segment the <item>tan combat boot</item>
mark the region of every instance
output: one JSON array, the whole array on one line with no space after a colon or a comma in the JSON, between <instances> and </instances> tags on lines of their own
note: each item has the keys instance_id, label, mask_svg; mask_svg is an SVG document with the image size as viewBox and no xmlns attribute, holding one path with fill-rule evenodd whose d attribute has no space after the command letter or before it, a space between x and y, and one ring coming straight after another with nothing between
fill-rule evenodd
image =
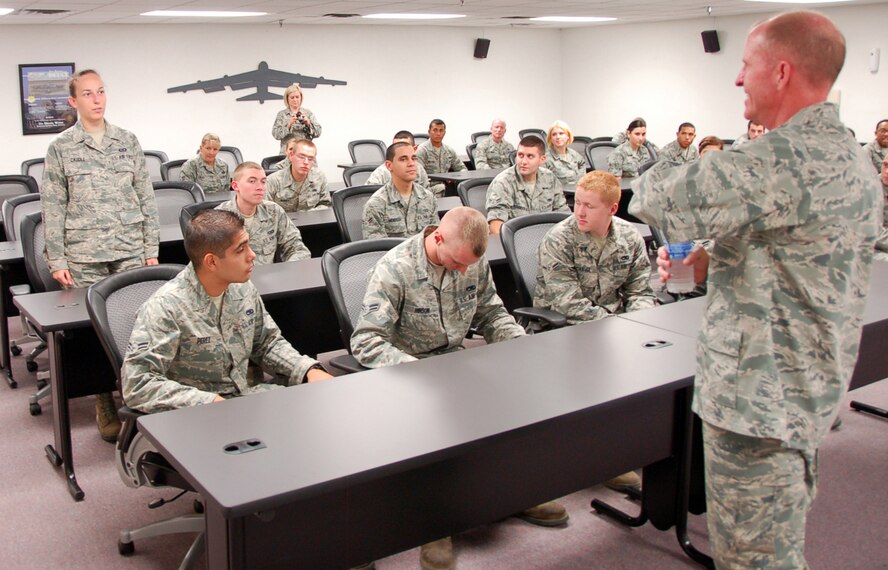
<instances>
[{"instance_id":1,"label":"tan combat boot","mask_svg":"<svg viewBox=\"0 0 888 570\"><path fill-rule=\"evenodd\" d=\"M110 393L96 394L96 419L99 432L103 440L111 443L115 443L121 429L121 425L114 402L113 395Z\"/></svg>"},{"instance_id":2,"label":"tan combat boot","mask_svg":"<svg viewBox=\"0 0 888 570\"><path fill-rule=\"evenodd\" d=\"M422 570L452 570L454 563L452 541L451 537L447 537L422 545L420 551L420 562Z\"/></svg>"}]
</instances>

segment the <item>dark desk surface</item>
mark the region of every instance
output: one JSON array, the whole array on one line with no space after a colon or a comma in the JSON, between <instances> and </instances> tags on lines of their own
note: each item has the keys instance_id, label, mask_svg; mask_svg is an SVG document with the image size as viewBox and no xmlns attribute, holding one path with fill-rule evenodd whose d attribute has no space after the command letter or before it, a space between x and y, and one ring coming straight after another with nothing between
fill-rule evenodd
<instances>
[{"instance_id":1,"label":"dark desk surface","mask_svg":"<svg viewBox=\"0 0 888 570\"><path fill-rule=\"evenodd\" d=\"M704 296L657 307L618 315L618 318L629 320L679 334L696 340L706 303L706 297Z\"/></svg>"},{"instance_id":2,"label":"dark desk surface","mask_svg":"<svg viewBox=\"0 0 888 570\"><path fill-rule=\"evenodd\" d=\"M23 260L23 255L21 242L17 241L5 241L0 243L0 265L11 263L21 263Z\"/></svg>"},{"instance_id":3,"label":"dark desk surface","mask_svg":"<svg viewBox=\"0 0 888 570\"><path fill-rule=\"evenodd\" d=\"M395 470L408 470L456 455L463 450L541 422L597 407L606 408L615 401L641 394L665 393L690 384L694 371L694 342L690 339L619 318L600 321L388 368L340 377L331 381L230 400L217 405L193 407L139 418L142 431L170 461L229 516L239 516L322 493ZM222 451L227 444L253 438L263 441L268 448L235 456ZM673 344L664 348L643 348L645 342L665 339Z\"/></svg>"},{"instance_id":4,"label":"dark desk surface","mask_svg":"<svg viewBox=\"0 0 888 570\"><path fill-rule=\"evenodd\" d=\"M506 169L486 169L482 170L467 170L454 172L436 173L427 173L430 180L448 183L458 183L467 180L482 178L492 178Z\"/></svg>"}]
</instances>

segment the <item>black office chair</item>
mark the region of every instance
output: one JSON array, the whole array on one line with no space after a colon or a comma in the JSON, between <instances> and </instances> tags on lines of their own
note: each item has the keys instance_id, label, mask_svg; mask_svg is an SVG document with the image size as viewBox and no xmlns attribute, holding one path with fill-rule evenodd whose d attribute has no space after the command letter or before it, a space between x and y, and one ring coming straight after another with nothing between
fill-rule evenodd
<instances>
[{"instance_id":1,"label":"black office chair","mask_svg":"<svg viewBox=\"0 0 888 570\"><path fill-rule=\"evenodd\" d=\"M510 164L511 166L515 166L516 165L517 155L517 151L511 151L509 155Z\"/></svg>"},{"instance_id":2,"label":"black office chair","mask_svg":"<svg viewBox=\"0 0 888 570\"><path fill-rule=\"evenodd\" d=\"M243 162L243 157L241 152L237 147L231 146L221 146L218 154L217 155L217 159L223 160L229 167L229 172L233 173L237 166Z\"/></svg>"},{"instance_id":3,"label":"black office chair","mask_svg":"<svg viewBox=\"0 0 888 570\"><path fill-rule=\"evenodd\" d=\"M346 187L360 186L365 185L367 180L376 169L377 166L365 164L345 168L343 172L343 179Z\"/></svg>"},{"instance_id":4,"label":"black office chair","mask_svg":"<svg viewBox=\"0 0 888 570\"><path fill-rule=\"evenodd\" d=\"M532 214L511 219L502 225L500 234L507 261L517 287L520 298L524 306L513 311L522 325L531 333L566 326L567 321L565 316L555 311L533 307L534 292L539 261L538 256L539 245L548 232L557 224L567 218L570 214L566 212L549 212L537 214Z\"/></svg>"},{"instance_id":5,"label":"black office chair","mask_svg":"<svg viewBox=\"0 0 888 570\"><path fill-rule=\"evenodd\" d=\"M730 150L733 145L735 141L735 139L721 139L724 147L723 150ZM867 143L861 143L862 147L863 146Z\"/></svg>"},{"instance_id":6,"label":"black office chair","mask_svg":"<svg viewBox=\"0 0 888 570\"><path fill-rule=\"evenodd\" d=\"M601 142L612 142L613 138L612 136L598 136L600 137L595 137L591 138L590 143Z\"/></svg>"},{"instance_id":7,"label":"black office chair","mask_svg":"<svg viewBox=\"0 0 888 570\"><path fill-rule=\"evenodd\" d=\"M177 159L164 162L161 166L161 179L164 181L177 182L182 180L181 173L183 165L188 160L184 159Z\"/></svg>"},{"instance_id":8,"label":"black office chair","mask_svg":"<svg viewBox=\"0 0 888 570\"><path fill-rule=\"evenodd\" d=\"M479 132L475 132L470 135L472 143L479 143L484 140L490 138L492 133L489 131L481 131Z\"/></svg>"},{"instance_id":9,"label":"black office chair","mask_svg":"<svg viewBox=\"0 0 888 570\"><path fill-rule=\"evenodd\" d=\"M375 139L361 139L348 142L348 150L354 164L382 164L385 160L386 146L383 141Z\"/></svg>"},{"instance_id":10,"label":"black office chair","mask_svg":"<svg viewBox=\"0 0 888 570\"><path fill-rule=\"evenodd\" d=\"M22 219L29 214L41 212L40 194L30 193L11 197L3 203L2 209L3 223L7 240L16 241L20 236L20 227ZM25 357L27 371L34 372L38 369L34 359L47 348L45 343L25 318L24 314L20 313L22 336L9 340L10 353L15 356L19 356L22 352L21 345L35 342L40 343ZM10 291L13 296L30 293L30 285L24 284L10 287ZM44 373L40 373L38 377L38 388L42 388L45 384ZM31 177L17 177L33 181Z\"/></svg>"},{"instance_id":11,"label":"black office chair","mask_svg":"<svg viewBox=\"0 0 888 570\"><path fill-rule=\"evenodd\" d=\"M468 158L468 166L469 170L476 170L475 160L474 155L475 150L479 144L474 142L466 146L466 150Z\"/></svg>"},{"instance_id":12,"label":"black office chair","mask_svg":"<svg viewBox=\"0 0 888 570\"><path fill-rule=\"evenodd\" d=\"M363 240L362 226L364 206L375 191L379 189L380 185L367 185L345 188L332 193L331 199L335 217L344 243Z\"/></svg>"},{"instance_id":13,"label":"black office chair","mask_svg":"<svg viewBox=\"0 0 888 570\"><path fill-rule=\"evenodd\" d=\"M2 175L0 178L0 208L4 207L7 201L15 197L31 195L39 197L39 188L37 182L33 177L26 175ZM10 232L5 229L6 218L4 217L2 222L7 241L14 241L15 238L9 237ZM12 228L12 233L15 234L18 226Z\"/></svg>"},{"instance_id":14,"label":"black office chair","mask_svg":"<svg viewBox=\"0 0 888 570\"><path fill-rule=\"evenodd\" d=\"M281 154L263 158L261 162L262 168L267 171L270 170L274 170L273 166L286 158L286 154Z\"/></svg>"},{"instance_id":15,"label":"black office chair","mask_svg":"<svg viewBox=\"0 0 888 570\"><path fill-rule=\"evenodd\" d=\"M609 140L589 143L586 147L586 155L587 163L595 170L608 171L608 157L619 145Z\"/></svg>"},{"instance_id":16,"label":"black office chair","mask_svg":"<svg viewBox=\"0 0 888 570\"><path fill-rule=\"evenodd\" d=\"M143 150L147 168L149 172L149 177L152 182L163 180L162 175L162 164L169 161L168 155L164 151L148 150Z\"/></svg>"},{"instance_id":17,"label":"black office chair","mask_svg":"<svg viewBox=\"0 0 888 570\"><path fill-rule=\"evenodd\" d=\"M536 136L541 139L545 142L547 137L546 131L542 129L532 129L523 129L519 131L519 139L523 138L526 136Z\"/></svg>"},{"instance_id":18,"label":"black office chair","mask_svg":"<svg viewBox=\"0 0 888 570\"><path fill-rule=\"evenodd\" d=\"M179 219L182 208L187 205L204 202L205 198L204 193L199 184L188 181L172 182L160 181L153 183L156 204L158 212L159 223L163 225L176 223Z\"/></svg>"},{"instance_id":19,"label":"black office chair","mask_svg":"<svg viewBox=\"0 0 888 570\"><path fill-rule=\"evenodd\" d=\"M229 201L226 199L222 199L218 200L212 200L189 204L181 208L179 215L179 223L184 238L186 228L190 223L191 219L201 210L214 208L223 203Z\"/></svg>"},{"instance_id":20,"label":"black office chair","mask_svg":"<svg viewBox=\"0 0 888 570\"><path fill-rule=\"evenodd\" d=\"M457 187L457 192L463 206L471 207L479 211L486 216L487 212L486 203L487 190L493 179L491 176L486 178L479 178L466 180L460 183Z\"/></svg>"},{"instance_id":21,"label":"black office chair","mask_svg":"<svg viewBox=\"0 0 888 570\"><path fill-rule=\"evenodd\" d=\"M592 165L591 164L588 157L586 153L586 146L592 142L591 137L581 136L574 136L574 140L568 146L580 154L585 159L587 168Z\"/></svg>"},{"instance_id":22,"label":"black office chair","mask_svg":"<svg viewBox=\"0 0 888 570\"><path fill-rule=\"evenodd\" d=\"M324 252L322 259L322 270L327 290L336 313L342 340L349 354L335 357L329 361L332 366L349 373L365 370L351 354L350 340L356 322L360 314L364 296L371 273L378 260L388 251L403 241L403 238L382 238L347 243L331 248Z\"/></svg>"},{"instance_id":23,"label":"black office chair","mask_svg":"<svg viewBox=\"0 0 888 570\"><path fill-rule=\"evenodd\" d=\"M429 135L426 133L413 133L414 140L414 144L418 146L424 142L429 140Z\"/></svg>"},{"instance_id":24,"label":"black office chair","mask_svg":"<svg viewBox=\"0 0 888 570\"><path fill-rule=\"evenodd\" d=\"M657 159L659 154L653 144L649 141L645 141L645 146L648 150L650 154L652 160L656 160Z\"/></svg>"},{"instance_id":25,"label":"black office chair","mask_svg":"<svg viewBox=\"0 0 888 570\"><path fill-rule=\"evenodd\" d=\"M39 187L42 182L42 178L45 166L45 158L36 158L32 159L24 160L21 165L21 174L24 176L31 176L36 182Z\"/></svg>"},{"instance_id":26,"label":"black office chair","mask_svg":"<svg viewBox=\"0 0 888 570\"><path fill-rule=\"evenodd\" d=\"M178 274L184 267L180 265L164 264L162 265L141 267L113 275L90 287L87 293L87 308L92 324L117 376L118 389L122 388L120 372L138 309L160 287ZM133 489L141 486L170 487L186 491L194 491L193 487L168 463L138 431L137 418L142 414L123 405L118 413L123 425L115 451L118 473L125 484ZM134 551L133 541L170 534L187 533L199 533L179 567L192 569L203 552L205 523L202 506L195 500L196 514L185 515L151 523L140 528L120 530L118 549L121 555L131 555Z\"/></svg>"}]
</instances>

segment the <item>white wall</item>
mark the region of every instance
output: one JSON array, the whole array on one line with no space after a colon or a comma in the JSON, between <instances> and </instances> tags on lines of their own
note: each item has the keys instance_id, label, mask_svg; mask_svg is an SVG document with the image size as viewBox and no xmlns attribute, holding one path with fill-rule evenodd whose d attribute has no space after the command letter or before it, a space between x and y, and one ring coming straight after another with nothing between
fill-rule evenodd
<instances>
[{"instance_id":1,"label":"white wall","mask_svg":"<svg viewBox=\"0 0 888 570\"><path fill-rule=\"evenodd\" d=\"M325 131L318 141L319 163L332 181L342 181L337 163L350 162L346 142L360 138L378 138L388 142L398 129L426 132L430 119L440 117L449 125L446 141L463 154L471 132L486 130L495 116L505 117L511 130L506 137L516 141L519 128L545 126L551 119L551 108L560 108L559 30L496 29L484 34L492 43L487 60L473 59L474 41L480 30L466 28L355 26L149 25L73 26L2 26L0 37L0 95L2 146L0 173L19 173L21 160L43 156L52 135L22 136L18 96L17 64L74 61L78 69L95 68L102 73L108 92L107 120L137 133L143 148L167 151L171 159L191 157L206 131L218 132L224 145L238 146L249 161L278 153L279 145L269 134L275 115L283 106L282 101L236 102L235 98L251 91L167 93L169 87L254 69L263 60L275 69L347 81L349 85L305 90L305 106L315 112ZM539 104L530 106L525 95L532 92Z\"/></svg>"},{"instance_id":2,"label":"white wall","mask_svg":"<svg viewBox=\"0 0 888 570\"><path fill-rule=\"evenodd\" d=\"M696 123L698 138L710 134L732 139L745 132L746 121L743 117L744 93L733 84L740 67L745 37L750 27L767 15L656 23L564 30L562 39L563 61L565 72L565 90L562 112L577 134L604 136L625 129L632 118L642 115L648 123L648 137L661 146L673 139L678 125L686 120ZM844 122L856 131L859 141L872 140L876 122L888 115L888 38L885 34L885 24L888 20L888 3L821 10L835 21L846 37L847 47L846 64L834 88L841 91L841 115ZM720 53L708 54L703 51L700 31L717 28L721 47ZM868 53L874 47L882 48L883 62L878 75L869 72Z\"/></svg>"}]
</instances>

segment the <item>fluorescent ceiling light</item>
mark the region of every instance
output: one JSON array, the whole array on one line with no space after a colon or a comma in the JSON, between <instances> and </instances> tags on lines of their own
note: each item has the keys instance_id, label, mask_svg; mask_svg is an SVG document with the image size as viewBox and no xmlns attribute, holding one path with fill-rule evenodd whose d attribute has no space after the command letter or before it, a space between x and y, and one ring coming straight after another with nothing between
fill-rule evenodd
<instances>
[{"instance_id":1,"label":"fluorescent ceiling light","mask_svg":"<svg viewBox=\"0 0 888 570\"><path fill-rule=\"evenodd\" d=\"M463 18L467 16L460 14L444 14L422 13L381 13L379 14L370 14L362 16L363 18L372 19L394 19L417 20L437 20Z\"/></svg>"},{"instance_id":2,"label":"fluorescent ceiling light","mask_svg":"<svg viewBox=\"0 0 888 570\"><path fill-rule=\"evenodd\" d=\"M211 11L189 10L156 10L139 14L143 16L172 17L186 17L209 18L227 18L244 17L263 16L268 14L265 12L247 12L225 11Z\"/></svg>"},{"instance_id":3,"label":"fluorescent ceiling light","mask_svg":"<svg viewBox=\"0 0 888 570\"><path fill-rule=\"evenodd\" d=\"M9 14L13 12L14 10L15 9L7 8L0 8L0 16L4 16Z\"/></svg>"},{"instance_id":4,"label":"fluorescent ceiling light","mask_svg":"<svg viewBox=\"0 0 888 570\"><path fill-rule=\"evenodd\" d=\"M542 17L538 17L530 18L530 21L564 23L589 23L611 21L617 20L616 18L610 17L594 17L572 16L546 16Z\"/></svg>"},{"instance_id":5,"label":"fluorescent ceiling light","mask_svg":"<svg viewBox=\"0 0 888 570\"><path fill-rule=\"evenodd\" d=\"M751 2L775 3L788 4L815 4L836 3L852 1L853 0L745 0Z\"/></svg>"}]
</instances>

